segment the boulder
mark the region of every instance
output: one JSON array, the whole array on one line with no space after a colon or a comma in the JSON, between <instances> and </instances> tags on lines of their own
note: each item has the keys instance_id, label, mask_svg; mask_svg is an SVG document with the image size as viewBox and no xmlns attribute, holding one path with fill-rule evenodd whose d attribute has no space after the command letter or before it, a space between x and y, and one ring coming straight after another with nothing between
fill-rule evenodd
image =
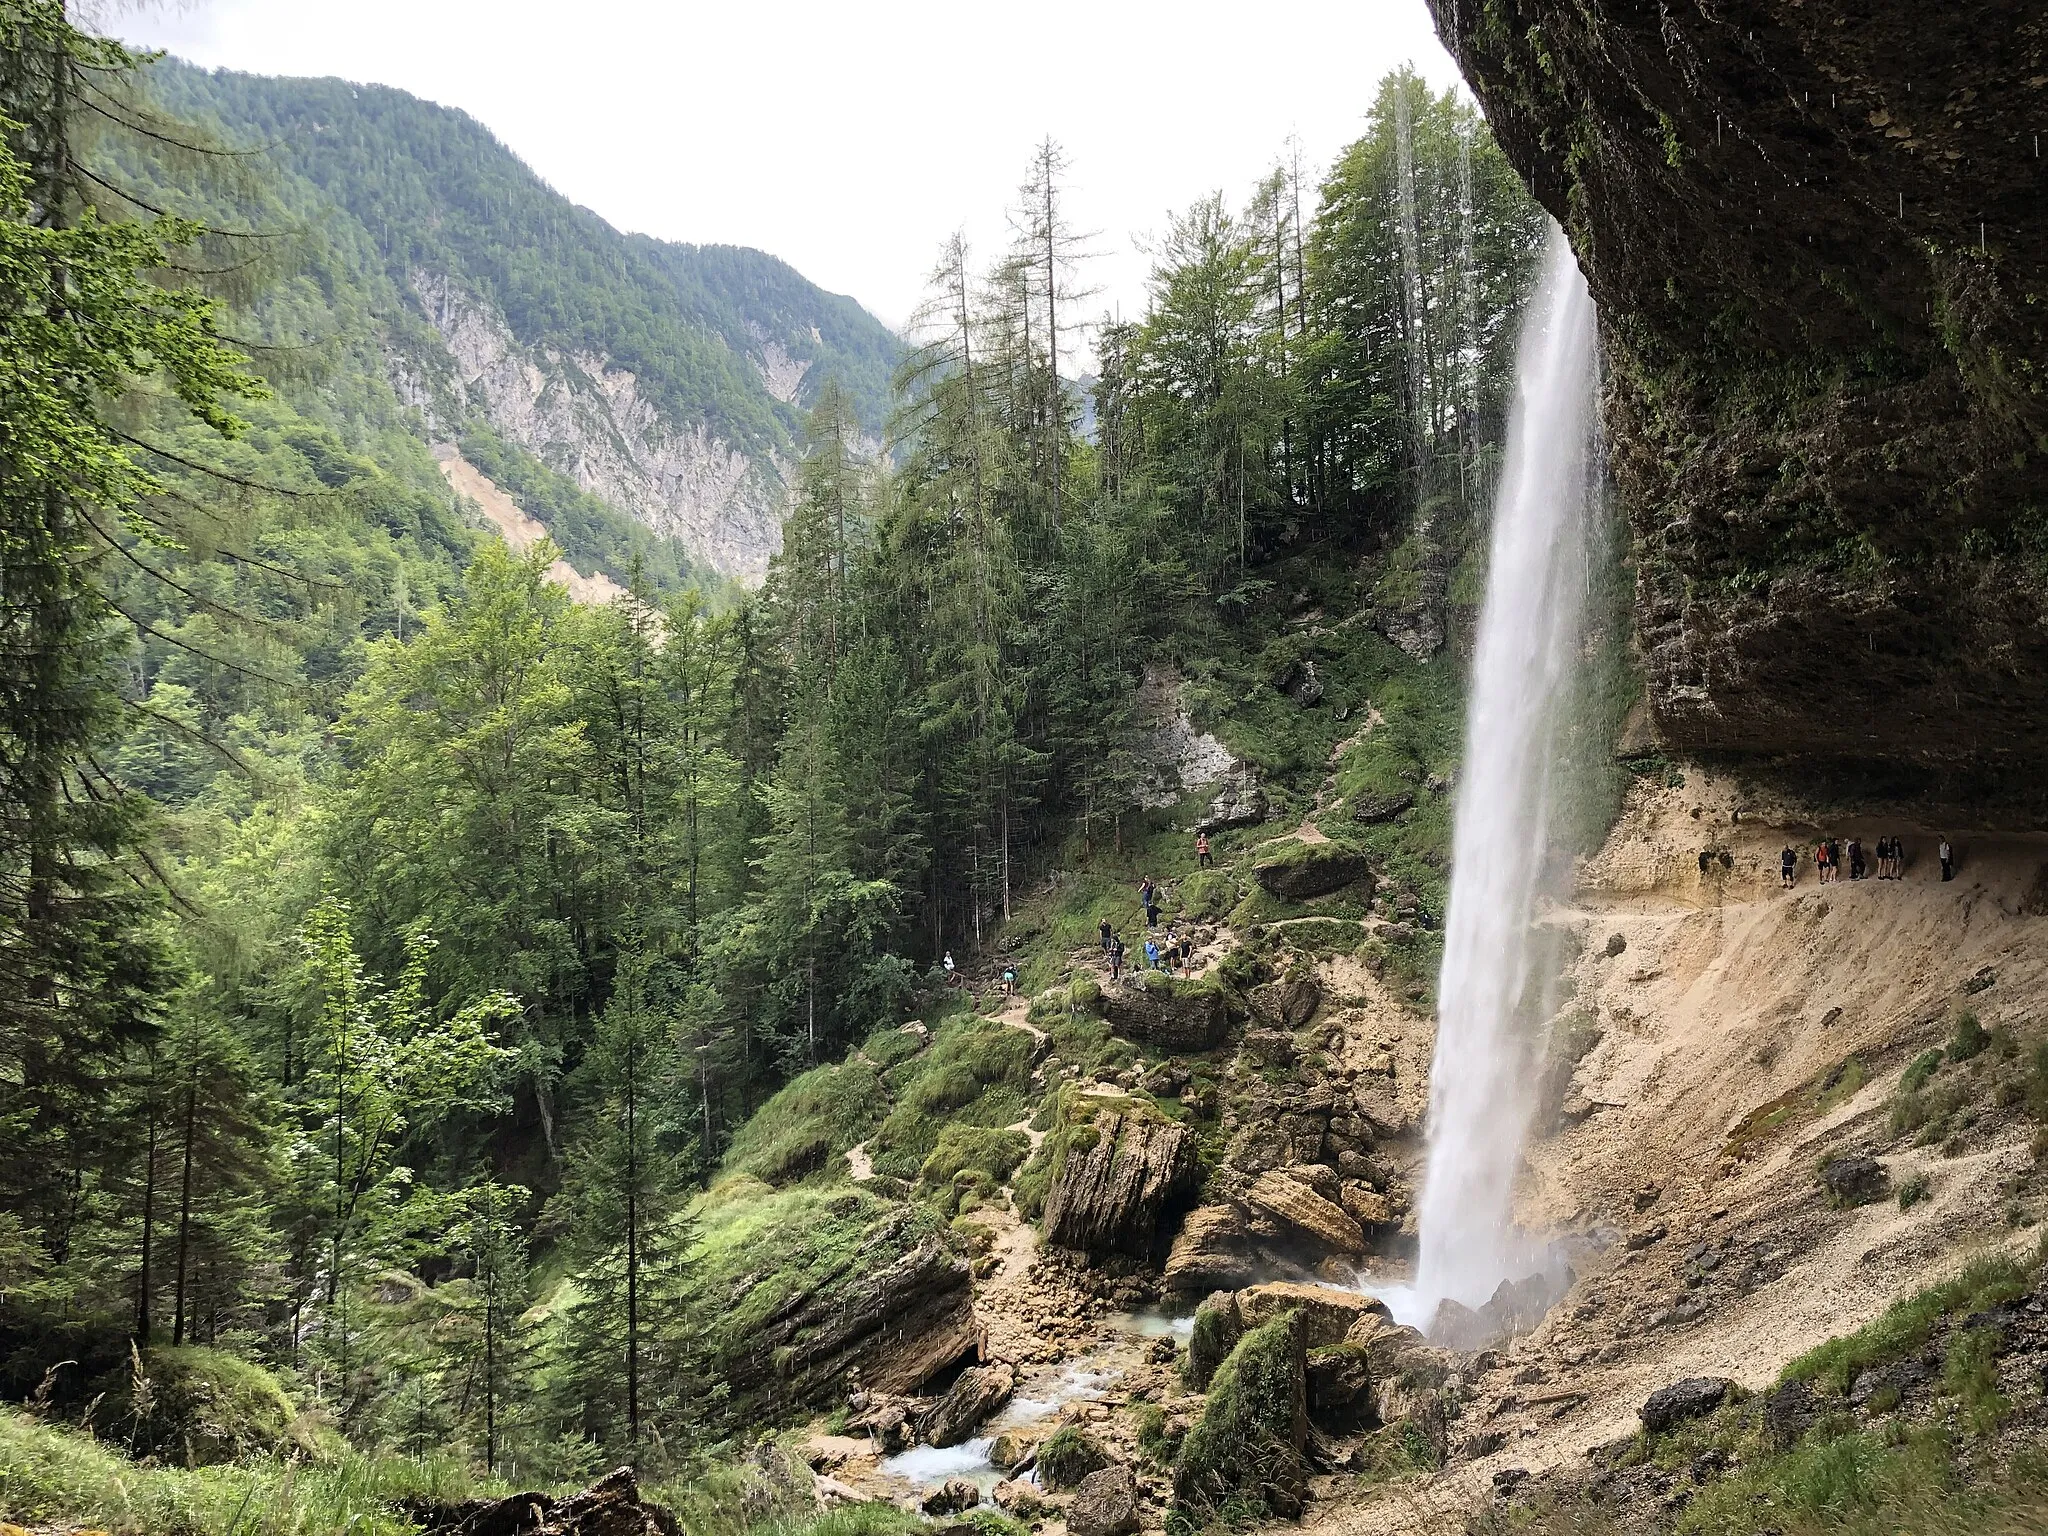
<instances>
[{"instance_id":1,"label":"boulder","mask_svg":"<svg viewBox=\"0 0 2048 1536\"><path fill-rule=\"evenodd\" d=\"M1323 1198L1307 1185L1278 1171L1261 1174L1245 1196L1249 1203L1299 1236L1335 1254L1359 1254L1365 1250L1365 1236L1358 1223L1339 1206Z\"/></svg>"},{"instance_id":2,"label":"boulder","mask_svg":"<svg viewBox=\"0 0 2048 1536\"><path fill-rule=\"evenodd\" d=\"M1310 1022L1323 1000L1322 988L1312 974L1300 974L1267 983L1253 990L1247 999L1254 1012L1284 1031L1297 1029Z\"/></svg>"},{"instance_id":3,"label":"boulder","mask_svg":"<svg viewBox=\"0 0 2048 1536\"><path fill-rule=\"evenodd\" d=\"M1275 1028L1246 1031L1242 1041L1242 1048L1260 1067L1280 1069L1291 1066L1297 1054L1294 1039L1284 1030ZM1255 1006L1260 995L1269 989L1262 986L1252 994Z\"/></svg>"},{"instance_id":4,"label":"boulder","mask_svg":"<svg viewBox=\"0 0 2048 1536\"><path fill-rule=\"evenodd\" d=\"M1341 1345L1361 1319L1371 1313L1391 1319L1385 1304L1364 1293L1308 1283L1284 1281L1260 1284L1239 1291L1234 1299L1237 1312L1246 1329L1258 1327L1289 1309L1299 1309L1303 1315L1303 1334L1306 1347L1312 1349Z\"/></svg>"},{"instance_id":5,"label":"boulder","mask_svg":"<svg viewBox=\"0 0 2048 1536\"><path fill-rule=\"evenodd\" d=\"M1822 1418L1823 1410L1810 1383L1804 1380L1794 1380L1781 1385L1764 1397L1762 1405L1762 1422L1767 1442L1775 1449L1786 1449L1796 1442Z\"/></svg>"},{"instance_id":6,"label":"boulder","mask_svg":"<svg viewBox=\"0 0 2048 1536\"><path fill-rule=\"evenodd\" d=\"M1365 896L1370 898L1372 882L1370 866L1364 854L1336 843L1296 844L1285 853L1254 865L1253 876L1268 893L1288 901L1302 901L1363 883Z\"/></svg>"},{"instance_id":7,"label":"boulder","mask_svg":"<svg viewBox=\"0 0 2048 1536\"><path fill-rule=\"evenodd\" d=\"M1399 1220L1390 1201L1360 1178L1348 1178L1340 1185L1339 1202L1344 1211L1363 1227L1390 1226ZM1362 1171L1367 1165L1363 1155L1340 1152L1340 1167L1344 1158L1355 1158L1357 1167Z\"/></svg>"},{"instance_id":8,"label":"boulder","mask_svg":"<svg viewBox=\"0 0 2048 1536\"><path fill-rule=\"evenodd\" d=\"M1187 1385L1195 1391L1206 1391L1218 1369L1234 1349L1244 1333L1243 1323L1236 1309L1234 1292L1220 1292L1211 1296L1199 1307L1193 1320L1184 1375Z\"/></svg>"},{"instance_id":9,"label":"boulder","mask_svg":"<svg viewBox=\"0 0 2048 1536\"><path fill-rule=\"evenodd\" d=\"M972 1436L972 1431L1010 1400L1016 1384L1013 1367L1000 1363L970 1368L961 1374L944 1396L926 1413L919 1426L922 1439L936 1448L959 1444Z\"/></svg>"},{"instance_id":10,"label":"boulder","mask_svg":"<svg viewBox=\"0 0 2048 1536\"><path fill-rule=\"evenodd\" d=\"M1198 1171L1194 1138L1185 1127L1132 1113L1104 1110L1095 1117L1092 1144L1088 1140L1090 1128L1078 1128L1046 1199L1042 1227L1048 1243L1092 1253L1118 1252L1142 1257L1152 1252L1161 1216L1171 1203L1191 1194Z\"/></svg>"},{"instance_id":11,"label":"boulder","mask_svg":"<svg viewBox=\"0 0 2048 1536\"><path fill-rule=\"evenodd\" d=\"M1652 1434L1661 1434L1690 1419L1706 1416L1722 1405L1735 1383L1727 1378L1697 1377L1679 1381L1654 1392L1641 1407L1639 1415L1645 1430Z\"/></svg>"},{"instance_id":12,"label":"boulder","mask_svg":"<svg viewBox=\"0 0 2048 1536\"><path fill-rule=\"evenodd\" d=\"M1138 1492L1135 1480L1129 1468L1119 1465L1093 1472L1082 1480L1066 1511L1066 1522L1070 1536L1133 1536L1139 1529Z\"/></svg>"},{"instance_id":13,"label":"boulder","mask_svg":"<svg viewBox=\"0 0 2048 1536\"><path fill-rule=\"evenodd\" d=\"M1114 1032L1130 1040L1176 1052L1208 1051L1221 1043L1229 1029L1229 1003L1220 985L1212 977L1180 982L1153 970L1136 973L1103 990L1099 1003L1101 1013Z\"/></svg>"},{"instance_id":14,"label":"boulder","mask_svg":"<svg viewBox=\"0 0 2048 1536\"><path fill-rule=\"evenodd\" d=\"M1311 1423L1330 1433L1344 1434L1368 1427L1374 1417L1371 1367L1367 1350L1357 1347L1341 1346L1311 1351L1306 1364L1306 1402Z\"/></svg>"},{"instance_id":15,"label":"boulder","mask_svg":"<svg viewBox=\"0 0 2048 1536\"><path fill-rule=\"evenodd\" d=\"M1230 1205L1201 1206L1188 1214L1174 1240L1164 1267L1162 1282L1166 1290L1191 1293L1220 1289L1233 1290L1254 1280L1260 1266L1240 1213Z\"/></svg>"},{"instance_id":16,"label":"boulder","mask_svg":"<svg viewBox=\"0 0 2048 1536\"><path fill-rule=\"evenodd\" d=\"M909 1243L914 1228L907 1210L881 1220L842 1263L810 1278L809 1287L781 1304L752 1331L747 1352L726 1368L726 1379L735 1398L772 1390L781 1402L829 1407L837 1402L851 1371L869 1391L890 1394L911 1392L976 1348L981 1333L973 1313L969 1267L933 1235Z\"/></svg>"},{"instance_id":17,"label":"boulder","mask_svg":"<svg viewBox=\"0 0 2048 1536\"><path fill-rule=\"evenodd\" d=\"M923 1513L934 1516L957 1514L976 1507L981 1503L981 1492L972 1482L959 1478L952 1478L934 1488L923 1490L919 1506Z\"/></svg>"},{"instance_id":18,"label":"boulder","mask_svg":"<svg viewBox=\"0 0 2048 1536\"><path fill-rule=\"evenodd\" d=\"M1819 1174L1820 1182L1837 1204L1847 1206L1862 1205L1884 1198L1890 1187L1889 1175L1883 1164L1868 1155L1848 1155L1828 1158L1822 1165Z\"/></svg>"},{"instance_id":19,"label":"boulder","mask_svg":"<svg viewBox=\"0 0 2048 1536\"><path fill-rule=\"evenodd\" d=\"M1363 824L1378 824L1392 820L1414 805L1414 793L1410 791L1364 791L1352 800L1351 814L1354 820Z\"/></svg>"},{"instance_id":20,"label":"boulder","mask_svg":"<svg viewBox=\"0 0 2048 1536\"><path fill-rule=\"evenodd\" d=\"M1044 1502L1039 1490L1028 1482L1020 1480L1004 1480L996 1484L992 1492L992 1500L1001 1510L1027 1521L1043 1511Z\"/></svg>"},{"instance_id":21,"label":"boulder","mask_svg":"<svg viewBox=\"0 0 2048 1536\"><path fill-rule=\"evenodd\" d=\"M1448 1297L1441 1300L1427 1331L1429 1342L1441 1348L1458 1351L1478 1350L1494 1343L1502 1337L1503 1331L1494 1321L1482 1313Z\"/></svg>"},{"instance_id":22,"label":"boulder","mask_svg":"<svg viewBox=\"0 0 2048 1536\"><path fill-rule=\"evenodd\" d=\"M1306 1448L1309 1436L1306 1396L1306 1358L1301 1311L1289 1310L1243 1336L1213 1381L1201 1419L1187 1434L1175 1463L1173 1489L1176 1509L1198 1528L1230 1506L1241 1514L1264 1513L1284 1520L1299 1517L1307 1491Z\"/></svg>"}]
</instances>

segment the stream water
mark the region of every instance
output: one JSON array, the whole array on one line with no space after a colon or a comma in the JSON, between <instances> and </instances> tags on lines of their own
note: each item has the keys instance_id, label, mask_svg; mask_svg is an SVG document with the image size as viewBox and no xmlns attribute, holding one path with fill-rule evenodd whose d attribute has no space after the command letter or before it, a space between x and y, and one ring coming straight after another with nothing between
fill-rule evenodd
<instances>
[{"instance_id":1,"label":"stream water","mask_svg":"<svg viewBox=\"0 0 2048 1536\"><path fill-rule=\"evenodd\" d=\"M1587 583L1593 452L1596 318L1593 302L1563 233L1552 226L1539 285L1523 323L1506 455L1494 510L1487 583L1477 635L1455 814L1452 875L1439 994L1439 1026L1432 1069L1427 1162L1419 1205L1420 1253L1414 1286L1389 1305L1425 1328L1443 1298L1481 1306L1500 1282L1538 1265L1512 1226L1512 1188L1532 1108L1532 1037L1545 987L1531 933L1551 859L1556 743L1571 691Z\"/></svg>"}]
</instances>

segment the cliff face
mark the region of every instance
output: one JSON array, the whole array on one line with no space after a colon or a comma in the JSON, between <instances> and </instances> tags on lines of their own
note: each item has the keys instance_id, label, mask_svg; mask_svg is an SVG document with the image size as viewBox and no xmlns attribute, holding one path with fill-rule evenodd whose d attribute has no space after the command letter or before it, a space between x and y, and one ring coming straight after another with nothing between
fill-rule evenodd
<instances>
[{"instance_id":1,"label":"cliff face","mask_svg":"<svg viewBox=\"0 0 2048 1536\"><path fill-rule=\"evenodd\" d=\"M1947 796L2036 792L2048 757L2048 410L2047 169L2036 134L2048 130L2048 12L2019 0L1929 7L1906 0L1673 0L1659 7L1616 0L1430 0L1439 25L1507 153L1570 234L1602 310L1610 458L1638 555L1637 619L1655 727L1670 748L1881 776L1900 791Z\"/></svg>"}]
</instances>

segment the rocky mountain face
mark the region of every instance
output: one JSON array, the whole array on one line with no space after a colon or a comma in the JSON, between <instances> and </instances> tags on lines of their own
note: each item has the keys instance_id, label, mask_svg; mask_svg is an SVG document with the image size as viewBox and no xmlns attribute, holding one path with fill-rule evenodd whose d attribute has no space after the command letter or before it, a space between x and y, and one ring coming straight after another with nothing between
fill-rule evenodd
<instances>
[{"instance_id":1,"label":"rocky mountain face","mask_svg":"<svg viewBox=\"0 0 2048 1536\"><path fill-rule=\"evenodd\" d=\"M473 118L388 88L195 70L169 61L153 72L152 86L177 113L217 122L229 140L262 148L263 193L251 207L191 209L226 223L294 230L305 276L350 300L338 315L342 375L321 386L337 399L395 388L431 441L447 442L484 425L618 510L681 542L691 560L743 581L759 581L778 546L788 470L800 452L802 420L828 377L845 389L866 432L879 438L900 341L851 299L824 292L776 258L746 248L685 245L622 232L555 192ZM168 198L185 210L193 196L177 188Z\"/></svg>"},{"instance_id":2,"label":"rocky mountain face","mask_svg":"<svg viewBox=\"0 0 2048 1536\"><path fill-rule=\"evenodd\" d=\"M1644 7L1603 0L1566 8L1530 0L1430 0L1439 25L1506 152L1569 232L1602 310L1611 463L1638 555L1637 617L1654 724L1666 748L1881 775L1893 788L1948 797L2031 790L2048 749L2048 639L2039 573L2048 538L2048 398L2043 387L2048 170L2036 136L2048 94L2048 15L2017 2L1945 6L1939 26L1908 0L1753 0Z\"/></svg>"}]
</instances>

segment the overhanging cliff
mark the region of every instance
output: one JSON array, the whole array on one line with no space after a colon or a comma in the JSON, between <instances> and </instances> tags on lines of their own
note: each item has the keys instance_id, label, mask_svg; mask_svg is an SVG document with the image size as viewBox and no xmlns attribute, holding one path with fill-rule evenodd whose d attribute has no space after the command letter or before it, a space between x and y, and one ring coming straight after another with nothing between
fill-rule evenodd
<instances>
[{"instance_id":1,"label":"overhanging cliff","mask_svg":"<svg viewBox=\"0 0 2048 1536\"><path fill-rule=\"evenodd\" d=\"M1439 25L1508 155L1569 231L1602 309L1611 461L1638 555L1637 619L1654 725L1670 749L1881 775L1899 790L1943 796L2036 792L2048 762L2048 350L2043 258L2048 236L2048 13L2029 3L1922 5L1906 0L1669 0L1660 6L1612 0L1430 0Z\"/></svg>"}]
</instances>

